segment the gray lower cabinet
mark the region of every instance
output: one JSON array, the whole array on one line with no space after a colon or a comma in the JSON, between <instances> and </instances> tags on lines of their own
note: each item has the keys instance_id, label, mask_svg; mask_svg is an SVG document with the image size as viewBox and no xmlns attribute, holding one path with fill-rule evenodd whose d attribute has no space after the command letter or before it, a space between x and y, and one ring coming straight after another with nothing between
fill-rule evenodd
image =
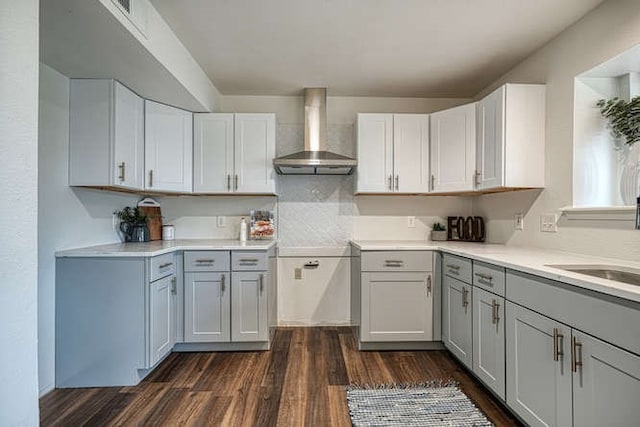
<instances>
[{"instance_id":1,"label":"gray lower cabinet","mask_svg":"<svg viewBox=\"0 0 640 427\"><path fill-rule=\"evenodd\" d=\"M433 341L434 284L432 272L433 268L433 253L429 251L362 251L355 273L360 278L351 286L358 286L351 293L357 300L353 302L357 307L354 311L357 318L354 323L359 326L360 347L364 348L362 343L382 348L386 345L406 346L417 345Z\"/></svg>"},{"instance_id":2,"label":"gray lower cabinet","mask_svg":"<svg viewBox=\"0 0 640 427\"><path fill-rule=\"evenodd\" d=\"M444 344L448 350L452 352L458 359L470 369L473 369L472 362L472 291L471 293L472 286L447 275L443 275L443 306L442 310L443 316L443 338Z\"/></svg>"},{"instance_id":3,"label":"gray lower cabinet","mask_svg":"<svg viewBox=\"0 0 640 427\"><path fill-rule=\"evenodd\" d=\"M570 362L569 343L571 332L569 327L532 311L507 301L506 306L506 389L506 404L530 426L572 426L572 403L571 398L572 378Z\"/></svg>"},{"instance_id":4,"label":"gray lower cabinet","mask_svg":"<svg viewBox=\"0 0 640 427\"><path fill-rule=\"evenodd\" d=\"M473 308L473 335L472 339L473 347L473 372L495 393L504 400L505 396L505 331L504 298L474 286L472 294Z\"/></svg>"},{"instance_id":5,"label":"gray lower cabinet","mask_svg":"<svg viewBox=\"0 0 640 427\"><path fill-rule=\"evenodd\" d=\"M623 427L636 425L640 424L640 357L583 333L573 330L571 344L575 362L573 377L573 426L595 427L602 426Z\"/></svg>"},{"instance_id":6,"label":"gray lower cabinet","mask_svg":"<svg viewBox=\"0 0 640 427\"><path fill-rule=\"evenodd\" d=\"M175 254L166 254L150 258L142 257L97 258L83 257L58 258L56 262L56 387L99 387L135 385L172 350L176 337L176 313L177 305Z\"/></svg>"},{"instance_id":7,"label":"gray lower cabinet","mask_svg":"<svg viewBox=\"0 0 640 427\"><path fill-rule=\"evenodd\" d=\"M231 340L236 342L247 341L267 341L269 332L267 297L268 275L266 271L256 272L252 271L233 272L232 280L231 327Z\"/></svg>"},{"instance_id":8,"label":"gray lower cabinet","mask_svg":"<svg viewBox=\"0 0 640 427\"><path fill-rule=\"evenodd\" d=\"M230 273L226 272L190 272L185 274L185 283L184 338L185 342L227 342L231 339L230 316L230 300L231 290L229 284Z\"/></svg>"}]
</instances>

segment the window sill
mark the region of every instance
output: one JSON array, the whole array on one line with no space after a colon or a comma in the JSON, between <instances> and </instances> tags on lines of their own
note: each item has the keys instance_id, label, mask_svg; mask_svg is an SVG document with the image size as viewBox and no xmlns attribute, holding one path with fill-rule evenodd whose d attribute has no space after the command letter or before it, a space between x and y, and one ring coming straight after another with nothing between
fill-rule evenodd
<instances>
[{"instance_id":1,"label":"window sill","mask_svg":"<svg viewBox=\"0 0 640 427\"><path fill-rule=\"evenodd\" d=\"M594 207L572 206L568 206L560 209L562 214L567 220L598 221L625 221L634 222L635 218L636 206L598 206Z\"/></svg>"}]
</instances>

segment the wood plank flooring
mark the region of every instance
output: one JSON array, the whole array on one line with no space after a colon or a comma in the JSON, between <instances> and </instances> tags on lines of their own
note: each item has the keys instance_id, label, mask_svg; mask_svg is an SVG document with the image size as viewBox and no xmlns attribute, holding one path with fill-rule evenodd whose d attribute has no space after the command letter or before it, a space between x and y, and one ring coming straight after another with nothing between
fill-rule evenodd
<instances>
[{"instance_id":1,"label":"wood plank flooring","mask_svg":"<svg viewBox=\"0 0 640 427\"><path fill-rule=\"evenodd\" d=\"M353 383L421 382L433 379L453 379L458 381L462 389L496 426L511 426L519 424L498 402L445 351L360 352L349 327L318 327L314 328L281 328L277 330L271 352L172 353L161 365L136 387L57 389L43 397L40 402L40 416L42 426L118 425L253 426L350 426L344 386Z\"/></svg>"}]
</instances>

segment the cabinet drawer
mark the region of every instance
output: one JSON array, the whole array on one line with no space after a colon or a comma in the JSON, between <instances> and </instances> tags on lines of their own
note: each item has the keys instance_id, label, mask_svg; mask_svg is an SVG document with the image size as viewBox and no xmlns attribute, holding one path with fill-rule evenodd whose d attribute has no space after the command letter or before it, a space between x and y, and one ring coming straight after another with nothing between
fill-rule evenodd
<instances>
[{"instance_id":1,"label":"cabinet drawer","mask_svg":"<svg viewBox=\"0 0 640 427\"><path fill-rule=\"evenodd\" d=\"M505 268L486 263L477 261L473 261L473 285L474 285L501 296L505 296Z\"/></svg>"},{"instance_id":2,"label":"cabinet drawer","mask_svg":"<svg viewBox=\"0 0 640 427\"><path fill-rule=\"evenodd\" d=\"M269 268L267 266L268 258L266 252L251 252L240 251L236 252L232 252L231 258L232 262L232 271L265 271Z\"/></svg>"},{"instance_id":3,"label":"cabinet drawer","mask_svg":"<svg viewBox=\"0 0 640 427\"><path fill-rule=\"evenodd\" d=\"M432 252L428 251L376 251L372 252L362 252L361 257L361 261L362 271L432 271Z\"/></svg>"},{"instance_id":4,"label":"cabinet drawer","mask_svg":"<svg viewBox=\"0 0 640 427\"><path fill-rule=\"evenodd\" d=\"M469 259L449 254L443 254L443 270L444 274L462 281L468 284L472 284L472 261Z\"/></svg>"},{"instance_id":5,"label":"cabinet drawer","mask_svg":"<svg viewBox=\"0 0 640 427\"><path fill-rule=\"evenodd\" d=\"M230 271L230 253L227 251L188 251L184 253L184 270L188 272L209 271Z\"/></svg>"},{"instance_id":6,"label":"cabinet drawer","mask_svg":"<svg viewBox=\"0 0 640 427\"><path fill-rule=\"evenodd\" d=\"M175 265L174 253L168 254L152 257L150 261L151 275L150 281L152 282L167 276L174 274L176 270Z\"/></svg>"}]
</instances>

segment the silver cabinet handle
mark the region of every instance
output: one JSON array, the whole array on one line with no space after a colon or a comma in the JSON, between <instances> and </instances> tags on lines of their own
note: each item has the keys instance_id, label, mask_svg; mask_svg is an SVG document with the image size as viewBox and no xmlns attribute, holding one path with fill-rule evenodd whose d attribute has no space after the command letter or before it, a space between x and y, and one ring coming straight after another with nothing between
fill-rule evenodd
<instances>
[{"instance_id":1,"label":"silver cabinet handle","mask_svg":"<svg viewBox=\"0 0 640 427\"><path fill-rule=\"evenodd\" d=\"M231 175L229 174L226 175L226 180L227 190L230 191L231 191Z\"/></svg>"},{"instance_id":2,"label":"silver cabinet handle","mask_svg":"<svg viewBox=\"0 0 640 427\"><path fill-rule=\"evenodd\" d=\"M396 175L395 180L395 190L398 191L399 191L399 175Z\"/></svg>"},{"instance_id":3,"label":"silver cabinet handle","mask_svg":"<svg viewBox=\"0 0 640 427\"><path fill-rule=\"evenodd\" d=\"M458 265L450 264L445 265L450 269L455 270L456 270L456 271L460 269L460 266Z\"/></svg>"},{"instance_id":4,"label":"silver cabinet handle","mask_svg":"<svg viewBox=\"0 0 640 427\"><path fill-rule=\"evenodd\" d=\"M431 275L428 275L427 278L427 296L429 296L432 292L432 279Z\"/></svg>"},{"instance_id":5,"label":"silver cabinet handle","mask_svg":"<svg viewBox=\"0 0 640 427\"><path fill-rule=\"evenodd\" d=\"M579 367L583 367L582 356L582 343L578 342L577 337L572 337L572 354L571 352L572 358L572 371L577 373ZM578 351L581 353L578 355Z\"/></svg>"},{"instance_id":6,"label":"silver cabinet handle","mask_svg":"<svg viewBox=\"0 0 640 427\"><path fill-rule=\"evenodd\" d=\"M481 185L481 172L478 170L476 170L474 174L474 179L476 187L480 185Z\"/></svg>"},{"instance_id":7,"label":"silver cabinet handle","mask_svg":"<svg viewBox=\"0 0 640 427\"><path fill-rule=\"evenodd\" d=\"M313 261L306 262L304 265L304 268L315 268L319 267L319 261L317 260Z\"/></svg>"},{"instance_id":8,"label":"silver cabinet handle","mask_svg":"<svg viewBox=\"0 0 640 427\"><path fill-rule=\"evenodd\" d=\"M177 279L174 275L171 280L172 287L171 288L171 293L175 295L176 293L177 295Z\"/></svg>"},{"instance_id":9,"label":"silver cabinet handle","mask_svg":"<svg viewBox=\"0 0 640 427\"><path fill-rule=\"evenodd\" d=\"M173 263L171 262L167 263L166 263L159 265L159 269L164 269L173 265Z\"/></svg>"},{"instance_id":10,"label":"silver cabinet handle","mask_svg":"<svg viewBox=\"0 0 640 427\"><path fill-rule=\"evenodd\" d=\"M211 264L215 262L215 259L196 259L195 262L198 263L204 263Z\"/></svg>"},{"instance_id":11,"label":"silver cabinet handle","mask_svg":"<svg viewBox=\"0 0 640 427\"><path fill-rule=\"evenodd\" d=\"M492 324L497 324L500 318L499 315L499 309L500 305L498 301L494 299L492 301Z\"/></svg>"},{"instance_id":12,"label":"silver cabinet handle","mask_svg":"<svg viewBox=\"0 0 640 427\"><path fill-rule=\"evenodd\" d=\"M433 190L435 189L435 175L433 174L432 173L430 181L431 185L430 187L432 191Z\"/></svg>"},{"instance_id":13,"label":"silver cabinet handle","mask_svg":"<svg viewBox=\"0 0 640 427\"><path fill-rule=\"evenodd\" d=\"M238 176L239 175L235 174L234 179L234 190L237 191L238 189Z\"/></svg>"},{"instance_id":14,"label":"silver cabinet handle","mask_svg":"<svg viewBox=\"0 0 640 427\"><path fill-rule=\"evenodd\" d=\"M150 170L149 173L149 187L153 187L153 170Z\"/></svg>"},{"instance_id":15,"label":"silver cabinet handle","mask_svg":"<svg viewBox=\"0 0 640 427\"><path fill-rule=\"evenodd\" d=\"M404 262L401 260L385 260L385 267L402 267L404 266Z\"/></svg>"},{"instance_id":16,"label":"silver cabinet handle","mask_svg":"<svg viewBox=\"0 0 640 427\"><path fill-rule=\"evenodd\" d=\"M260 274L259 279L259 287L260 295L264 294L263 293L264 283L264 274Z\"/></svg>"},{"instance_id":17,"label":"silver cabinet handle","mask_svg":"<svg viewBox=\"0 0 640 427\"><path fill-rule=\"evenodd\" d=\"M563 348L564 339L564 335L559 332L561 331L557 328L553 328L553 357L554 361L558 361L559 357L564 355Z\"/></svg>"},{"instance_id":18,"label":"silver cabinet handle","mask_svg":"<svg viewBox=\"0 0 640 427\"><path fill-rule=\"evenodd\" d=\"M226 278L225 274L222 274L221 277L221 285L220 283L221 294L225 292L226 286Z\"/></svg>"},{"instance_id":19,"label":"silver cabinet handle","mask_svg":"<svg viewBox=\"0 0 640 427\"><path fill-rule=\"evenodd\" d=\"M391 175L389 175L388 180L388 190L391 191L393 190L392 182L393 180L393 176Z\"/></svg>"},{"instance_id":20,"label":"silver cabinet handle","mask_svg":"<svg viewBox=\"0 0 640 427\"><path fill-rule=\"evenodd\" d=\"M119 175L118 179L122 182L125 181L125 162L123 162L118 166L119 170Z\"/></svg>"},{"instance_id":21,"label":"silver cabinet handle","mask_svg":"<svg viewBox=\"0 0 640 427\"><path fill-rule=\"evenodd\" d=\"M483 280L491 282L493 278L492 277L492 276L481 273L473 273L481 280Z\"/></svg>"},{"instance_id":22,"label":"silver cabinet handle","mask_svg":"<svg viewBox=\"0 0 640 427\"><path fill-rule=\"evenodd\" d=\"M462 305L465 309L467 307L469 303L468 298L468 289L465 287L463 287L462 290Z\"/></svg>"}]
</instances>

